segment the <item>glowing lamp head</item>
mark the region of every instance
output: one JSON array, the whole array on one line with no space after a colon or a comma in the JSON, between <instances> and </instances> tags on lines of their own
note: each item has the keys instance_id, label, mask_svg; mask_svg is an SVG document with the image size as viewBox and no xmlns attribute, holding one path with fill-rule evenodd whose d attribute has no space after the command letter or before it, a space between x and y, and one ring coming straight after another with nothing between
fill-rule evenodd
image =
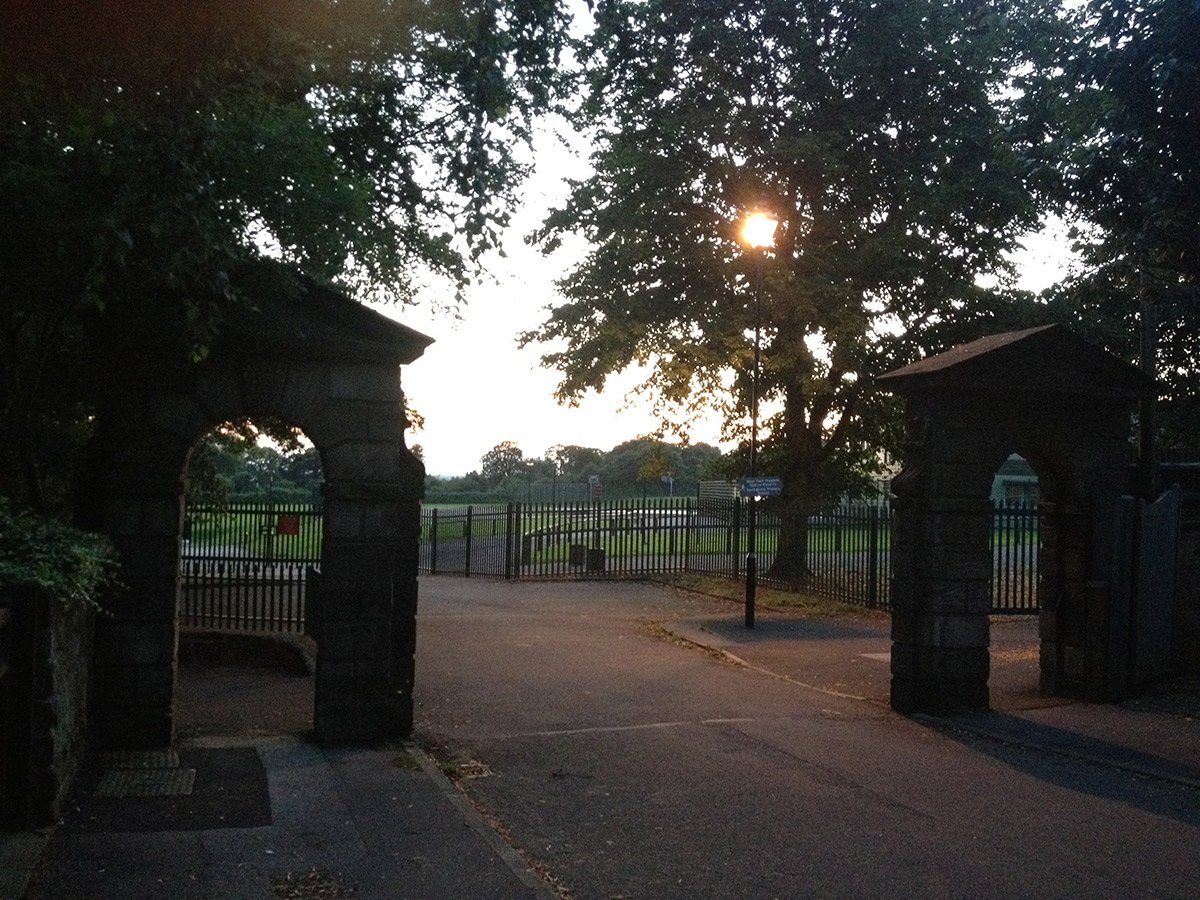
<instances>
[{"instance_id":1,"label":"glowing lamp head","mask_svg":"<svg viewBox=\"0 0 1200 900\"><path fill-rule=\"evenodd\" d=\"M753 212L746 215L743 221L741 232L742 241L748 246L755 249L762 249L774 247L774 237L778 223L777 219L772 215L764 212Z\"/></svg>"}]
</instances>

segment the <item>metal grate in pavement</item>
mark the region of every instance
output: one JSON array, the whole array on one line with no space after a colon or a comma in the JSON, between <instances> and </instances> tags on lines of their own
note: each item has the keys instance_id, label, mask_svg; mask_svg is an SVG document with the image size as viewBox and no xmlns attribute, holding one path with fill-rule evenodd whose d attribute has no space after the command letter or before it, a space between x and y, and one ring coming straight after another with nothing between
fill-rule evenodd
<instances>
[{"instance_id":1,"label":"metal grate in pavement","mask_svg":"<svg viewBox=\"0 0 1200 900\"><path fill-rule=\"evenodd\" d=\"M178 768L180 764L178 753L172 749L149 751L120 751L104 754L104 764L106 769L171 769Z\"/></svg>"},{"instance_id":2,"label":"metal grate in pavement","mask_svg":"<svg viewBox=\"0 0 1200 900\"><path fill-rule=\"evenodd\" d=\"M119 798L126 797L181 796L191 795L196 773L195 769L119 769L107 771L102 776L94 796Z\"/></svg>"},{"instance_id":3,"label":"metal grate in pavement","mask_svg":"<svg viewBox=\"0 0 1200 900\"><path fill-rule=\"evenodd\" d=\"M119 798L127 797L186 796L192 794L196 772L193 768L180 768L179 756L174 749L152 751L125 751L106 754L104 758L106 769L95 792L95 796Z\"/></svg>"}]
</instances>

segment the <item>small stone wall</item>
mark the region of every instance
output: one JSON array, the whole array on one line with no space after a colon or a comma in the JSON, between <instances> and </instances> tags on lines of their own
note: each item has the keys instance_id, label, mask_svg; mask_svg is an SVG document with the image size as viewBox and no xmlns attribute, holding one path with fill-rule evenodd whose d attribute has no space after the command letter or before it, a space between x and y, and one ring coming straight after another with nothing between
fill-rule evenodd
<instances>
[{"instance_id":1,"label":"small stone wall","mask_svg":"<svg viewBox=\"0 0 1200 900\"><path fill-rule=\"evenodd\" d=\"M4 784L0 786L4 810L2 825L13 829L53 824L60 816L62 805L81 764L85 752L93 647L93 616L88 612L66 609L63 604L34 588L9 589L0 601L11 609L12 670L0 688L0 731L4 736Z\"/></svg>"}]
</instances>

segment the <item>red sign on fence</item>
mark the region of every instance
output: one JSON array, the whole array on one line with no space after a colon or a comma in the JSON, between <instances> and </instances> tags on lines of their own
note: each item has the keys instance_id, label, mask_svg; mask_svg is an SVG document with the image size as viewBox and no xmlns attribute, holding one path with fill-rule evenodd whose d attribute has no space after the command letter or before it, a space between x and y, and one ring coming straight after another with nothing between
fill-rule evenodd
<instances>
[{"instance_id":1,"label":"red sign on fence","mask_svg":"<svg viewBox=\"0 0 1200 900\"><path fill-rule=\"evenodd\" d=\"M300 515L292 513L278 514L276 530L276 535L299 535L300 531Z\"/></svg>"}]
</instances>

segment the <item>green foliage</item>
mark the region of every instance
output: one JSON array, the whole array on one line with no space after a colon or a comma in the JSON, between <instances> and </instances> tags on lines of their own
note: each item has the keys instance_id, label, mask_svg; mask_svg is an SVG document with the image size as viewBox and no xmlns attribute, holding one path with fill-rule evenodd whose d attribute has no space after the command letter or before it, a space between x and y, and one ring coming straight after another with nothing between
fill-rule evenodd
<instances>
[{"instance_id":1,"label":"green foliage","mask_svg":"<svg viewBox=\"0 0 1200 900\"><path fill-rule=\"evenodd\" d=\"M977 6L918 0L879 4L836 0L799 4L782 0L608 0L597 5L597 27L584 52L586 81L575 121L593 137L593 175L575 184L567 202L552 214L536 238L549 251L573 233L590 241L590 254L559 283L564 298L543 326L522 339L557 344L542 360L562 373L558 396L566 402L603 387L609 375L639 363L653 366L644 390L666 409L686 414L713 404L726 416L727 436L747 442L755 324L762 321L763 470L783 476L786 504L808 511L862 485L876 461L875 448L897 442L896 405L873 390L872 376L963 338L963 328L1001 330L1025 314L1019 300L978 287L978 274L1006 272L1004 254L1036 219L1022 161L1006 130L1013 111L1003 89L1013 68L1025 60L1017 39L1022 5L1008 5L1009 17L979 15ZM739 248L734 229L743 211L765 207L779 218L775 249L762 256ZM758 263L763 264L761 308L755 301Z\"/></svg>"},{"instance_id":2,"label":"green foliage","mask_svg":"<svg viewBox=\"0 0 1200 900\"><path fill-rule=\"evenodd\" d=\"M552 96L567 17L557 0L421 4L398 0L220 0L196 4L124 0L100 10L82 0L66 0L48 7L6 4L0 14L0 285L0 491L35 509L65 506L73 452L86 438L113 364L134 359L144 349L201 359L230 308L254 302L238 277L248 262L268 256L365 299L412 300L417 280L433 273L464 286L504 227L525 167L517 155L534 115Z\"/></svg>"},{"instance_id":3,"label":"green foliage","mask_svg":"<svg viewBox=\"0 0 1200 900\"><path fill-rule=\"evenodd\" d=\"M493 486L505 479L525 470L524 452L512 441L503 441L485 453L481 460L481 467L480 472L485 482Z\"/></svg>"},{"instance_id":4,"label":"green foliage","mask_svg":"<svg viewBox=\"0 0 1200 900\"><path fill-rule=\"evenodd\" d=\"M187 500L190 505L225 506L232 502L254 502L269 499L279 502L301 502L319 504L324 480L319 454L315 448L301 446L296 433L265 420L257 427L249 422L226 425L211 433L194 448L189 458L185 476ZM274 445L260 443L260 437L265 434L276 440Z\"/></svg>"},{"instance_id":5,"label":"green foliage","mask_svg":"<svg viewBox=\"0 0 1200 900\"><path fill-rule=\"evenodd\" d=\"M679 492L693 492L701 479L717 477L721 451L707 444L684 445L669 443L653 437L639 437L618 445L609 451L571 445L556 445L548 449L543 458L528 458L514 442L503 442L484 456L484 471L451 478L426 477L425 503L503 503L513 500L533 499L543 501L566 496L566 486L581 487L593 476L599 477L605 499L669 495L677 485Z\"/></svg>"},{"instance_id":6,"label":"green foliage","mask_svg":"<svg viewBox=\"0 0 1200 900\"><path fill-rule=\"evenodd\" d=\"M1200 100L1200 5L1176 0L1092 0L1073 9L1066 21L1072 27L1058 37L1058 64L1030 74L1027 85L1030 122L1042 128L1030 143L1042 156L1045 190L1072 224L1083 266L1051 299L1057 315L1073 322L1075 328L1132 361L1138 360L1141 317L1148 313L1158 332L1157 374L1162 386L1161 424L1167 444L1200 449L1200 162L1200 134L1195 123Z\"/></svg>"},{"instance_id":7,"label":"green foliage","mask_svg":"<svg viewBox=\"0 0 1200 900\"><path fill-rule=\"evenodd\" d=\"M30 585L38 587L51 597L73 609L99 609L98 596L105 587L114 583L117 570L115 551L103 536L71 528L56 521L24 513L14 512L8 499L0 495L0 587Z\"/></svg>"}]
</instances>

